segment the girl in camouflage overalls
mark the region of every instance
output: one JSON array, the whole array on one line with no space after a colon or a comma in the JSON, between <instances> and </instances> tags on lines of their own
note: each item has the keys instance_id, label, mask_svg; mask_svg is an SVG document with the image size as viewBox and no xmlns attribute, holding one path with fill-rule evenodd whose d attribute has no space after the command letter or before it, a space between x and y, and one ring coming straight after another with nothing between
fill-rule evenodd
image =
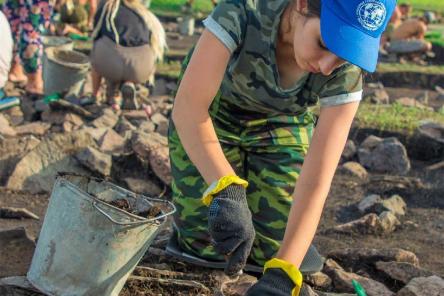
<instances>
[{"instance_id":1,"label":"girl in camouflage overalls","mask_svg":"<svg viewBox=\"0 0 444 296\"><path fill-rule=\"evenodd\" d=\"M204 22L206 28L189 59L185 63L173 110L169 134L170 154L173 178L173 198L178 210L175 217L175 240L184 253L215 262L228 258L225 268L226 274L235 274L244 268L247 261L264 267L264 274L246 295L298 295L302 280L299 268L315 233L330 185L362 93L362 70L375 71L380 37L395 6L395 0L310 0L226 0L220 2L213 12ZM315 120L308 108L320 102L321 110L314 133Z\"/></svg>"}]
</instances>

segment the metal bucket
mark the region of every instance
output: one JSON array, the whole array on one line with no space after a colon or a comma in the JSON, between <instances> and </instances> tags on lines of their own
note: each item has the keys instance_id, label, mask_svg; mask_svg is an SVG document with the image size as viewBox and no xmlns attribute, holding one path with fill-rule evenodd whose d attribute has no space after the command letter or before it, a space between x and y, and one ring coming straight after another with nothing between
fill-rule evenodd
<instances>
[{"instance_id":1,"label":"metal bucket","mask_svg":"<svg viewBox=\"0 0 444 296\"><path fill-rule=\"evenodd\" d=\"M174 205L167 201L149 198L138 195L105 181L86 177L69 175L57 178L53 190L27 278L37 288L48 295L61 296L95 295L106 296L117 296L122 288L126 280L144 254L154 239L166 217L175 211ZM167 203L171 209L168 213L162 212L154 218L149 219L140 217L109 204L109 202L125 198L131 205L143 203L145 206L152 207L152 202L158 202Z\"/></svg>"},{"instance_id":2,"label":"metal bucket","mask_svg":"<svg viewBox=\"0 0 444 296\"><path fill-rule=\"evenodd\" d=\"M193 16L189 16L187 15L183 17L178 19L179 21L179 31L181 35L187 36L191 36L194 34L195 26L195 19Z\"/></svg>"},{"instance_id":3,"label":"metal bucket","mask_svg":"<svg viewBox=\"0 0 444 296\"><path fill-rule=\"evenodd\" d=\"M44 49L51 47L56 47L63 50L73 50L74 46L73 42L70 38L66 37L58 36L42 36L42 43L44 47Z\"/></svg>"},{"instance_id":4,"label":"metal bucket","mask_svg":"<svg viewBox=\"0 0 444 296\"><path fill-rule=\"evenodd\" d=\"M82 91L86 76L90 67L89 59L87 55L73 50L65 50L54 47L50 47L45 50L46 60L43 69L44 89L45 95L50 95L54 93L62 93L67 92L67 95L73 95L78 97Z\"/></svg>"}]
</instances>

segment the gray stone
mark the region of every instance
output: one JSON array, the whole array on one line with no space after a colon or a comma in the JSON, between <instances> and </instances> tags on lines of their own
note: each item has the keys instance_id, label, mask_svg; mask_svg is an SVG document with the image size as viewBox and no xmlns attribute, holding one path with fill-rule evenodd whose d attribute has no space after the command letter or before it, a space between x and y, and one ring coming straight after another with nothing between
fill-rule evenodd
<instances>
[{"instance_id":1,"label":"gray stone","mask_svg":"<svg viewBox=\"0 0 444 296\"><path fill-rule=\"evenodd\" d=\"M340 173L348 176L357 178L361 180L366 180L368 177L368 173L366 169L360 164L356 162L350 161L345 163L341 166L339 168Z\"/></svg>"},{"instance_id":2,"label":"gray stone","mask_svg":"<svg viewBox=\"0 0 444 296\"><path fill-rule=\"evenodd\" d=\"M309 286L303 283L301 290L299 295L304 296L318 296L320 295L316 292Z\"/></svg>"},{"instance_id":3,"label":"gray stone","mask_svg":"<svg viewBox=\"0 0 444 296\"><path fill-rule=\"evenodd\" d=\"M139 126L137 130L141 132L149 134L155 131L156 129L156 127L154 123L150 121L143 121Z\"/></svg>"},{"instance_id":4,"label":"gray stone","mask_svg":"<svg viewBox=\"0 0 444 296\"><path fill-rule=\"evenodd\" d=\"M125 136L128 131L132 131L136 130L136 127L129 122L125 117L121 117L119 120L119 121L115 127L116 132L123 137Z\"/></svg>"},{"instance_id":5,"label":"gray stone","mask_svg":"<svg viewBox=\"0 0 444 296\"><path fill-rule=\"evenodd\" d=\"M376 194L372 194L367 196L360 202L359 201L358 207L359 211L364 214L370 212L374 205L382 200L380 196Z\"/></svg>"},{"instance_id":6,"label":"gray stone","mask_svg":"<svg viewBox=\"0 0 444 296\"><path fill-rule=\"evenodd\" d=\"M16 132L13 127L11 127L9 122L4 115L0 114L0 135L6 137L12 137L16 136Z\"/></svg>"},{"instance_id":7,"label":"gray stone","mask_svg":"<svg viewBox=\"0 0 444 296\"><path fill-rule=\"evenodd\" d=\"M397 293L397 296L440 296L444 295L444 280L436 275L435 276L425 277L420 277L412 279L408 284Z\"/></svg>"},{"instance_id":8,"label":"gray stone","mask_svg":"<svg viewBox=\"0 0 444 296\"><path fill-rule=\"evenodd\" d=\"M388 211L384 211L378 216L382 230L383 233L387 234L393 232L396 228L396 227L400 225L400 221L397 218L392 212Z\"/></svg>"},{"instance_id":9,"label":"gray stone","mask_svg":"<svg viewBox=\"0 0 444 296\"><path fill-rule=\"evenodd\" d=\"M311 274L307 275L304 277L304 281L308 283L310 285L319 288L326 289L331 286L332 281L329 276L322 272L318 272Z\"/></svg>"},{"instance_id":10,"label":"gray stone","mask_svg":"<svg viewBox=\"0 0 444 296\"><path fill-rule=\"evenodd\" d=\"M379 261L390 262L390 261L401 262L406 262L411 264L417 267L419 266L419 261L416 255L412 252L397 248L382 249L362 248L345 248L347 249L336 250L329 253L327 257L339 261L343 265L348 267L353 265L357 262L364 262L368 264L373 264Z\"/></svg>"},{"instance_id":11,"label":"gray stone","mask_svg":"<svg viewBox=\"0 0 444 296\"><path fill-rule=\"evenodd\" d=\"M17 190L26 190L32 193L47 192L51 192L56 176L59 172L69 172L81 174L85 174L88 172L83 169L73 155L79 151L87 147L94 147L95 143L91 136L84 131L78 131L67 134L55 134L40 142L38 146L24 156L16 165L9 178L6 186L10 189Z\"/></svg>"},{"instance_id":12,"label":"gray stone","mask_svg":"<svg viewBox=\"0 0 444 296\"><path fill-rule=\"evenodd\" d=\"M26 275L35 249L35 242L26 232L25 228L21 227L14 229L0 231L0 277L17 276Z\"/></svg>"},{"instance_id":13,"label":"gray stone","mask_svg":"<svg viewBox=\"0 0 444 296\"><path fill-rule=\"evenodd\" d=\"M388 199L383 200L379 203L375 204L375 211L378 213L385 211L389 211L394 214L397 218L404 216L407 206L401 196L397 195L393 195Z\"/></svg>"},{"instance_id":14,"label":"gray stone","mask_svg":"<svg viewBox=\"0 0 444 296\"><path fill-rule=\"evenodd\" d=\"M138 157L143 160L149 160L149 156L151 151L164 147L167 147L168 143L166 138L157 133L151 133L135 132L131 140L132 147Z\"/></svg>"},{"instance_id":15,"label":"gray stone","mask_svg":"<svg viewBox=\"0 0 444 296\"><path fill-rule=\"evenodd\" d=\"M150 179L146 179L142 180L143 179L131 178L129 177L124 179L125 183L126 183L129 190L139 194L143 194L148 196L151 197L157 197L161 194L162 190L158 185L151 180Z\"/></svg>"},{"instance_id":16,"label":"gray stone","mask_svg":"<svg viewBox=\"0 0 444 296\"><path fill-rule=\"evenodd\" d=\"M344 160L348 160L352 159L355 155L357 151L357 148L355 144L352 140L348 139L346 143L344 149L342 153L342 159Z\"/></svg>"},{"instance_id":17,"label":"gray stone","mask_svg":"<svg viewBox=\"0 0 444 296\"><path fill-rule=\"evenodd\" d=\"M24 154L31 150L39 144L41 140L39 140L33 136L25 136L19 137L11 138L0 140L0 151L3 153L0 153L0 185L4 185L11 172L15 167L15 166L20 160Z\"/></svg>"},{"instance_id":18,"label":"gray stone","mask_svg":"<svg viewBox=\"0 0 444 296\"><path fill-rule=\"evenodd\" d=\"M414 278L420 277L424 277L433 276L432 272L419 268L412 264L404 262L388 262L378 261L375 265L376 269L380 272L384 273L388 277L394 281L400 282L405 285Z\"/></svg>"},{"instance_id":19,"label":"gray stone","mask_svg":"<svg viewBox=\"0 0 444 296\"><path fill-rule=\"evenodd\" d=\"M101 151L107 153L116 154L120 154L124 152L126 140L125 139L112 129L108 129L105 133L100 139L98 143L100 150Z\"/></svg>"},{"instance_id":20,"label":"gray stone","mask_svg":"<svg viewBox=\"0 0 444 296\"><path fill-rule=\"evenodd\" d=\"M100 142L99 141L103 136L110 128L104 127L100 128L88 127L84 127L82 130L89 134L96 142Z\"/></svg>"},{"instance_id":21,"label":"gray stone","mask_svg":"<svg viewBox=\"0 0 444 296\"><path fill-rule=\"evenodd\" d=\"M372 135L370 135L362 142L359 148L364 149L368 149L370 150L374 148L382 142L383 140L382 138Z\"/></svg>"},{"instance_id":22,"label":"gray stone","mask_svg":"<svg viewBox=\"0 0 444 296\"><path fill-rule=\"evenodd\" d=\"M108 108L103 110L103 114L99 117L93 121L91 123L92 126L98 128L114 128L114 127L117 123L119 119L119 116L110 108Z\"/></svg>"},{"instance_id":23,"label":"gray stone","mask_svg":"<svg viewBox=\"0 0 444 296\"><path fill-rule=\"evenodd\" d=\"M350 234L359 234L363 235L372 234L377 235L382 234L385 232L378 216L374 213L370 213L358 219L351 221L347 223L341 224L327 230L327 233L335 233Z\"/></svg>"},{"instance_id":24,"label":"gray stone","mask_svg":"<svg viewBox=\"0 0 444 296\"><path fill-rule=\"evenodd\" d=\"M388 289L385 285L372 279L361 276L354 273L343 271L345 270L333 269L328 270L328 274L332 279L335 290L339 292L351 293L355 291L351 280L355 280L359 282L365 290L368 296L390 296L395 295L392 291Z\"/></svg>"},{"instance_id":25,"label":"gray stone","mask_svg":"<svg viewBox=\"0 0 444 296\"><path fill-rule=\"evenodd\" d=\"M405 147L395 138L386 138L375 147L373 149L361 148L358 151L359 160L362 165L372 171L380 173L397 174L406 174L410 169L410 164Z\"/></svg>"},{"instance_id":26,"label":"gray stone","mask_svg":"<svg viewBox=\"0 0 444 296\"><path fill-rule=\"evenodd\" d=\"M83 165L92 171L100 174L103 176L108 176L111 174L112 162L112 158L111 156L101 152L95 148L87 147L81 151L76 154L77 160Z\"/></svg>"},{"instance_id":27,"label":"gray stone","mask_svg":"<svg viewBox=\"0 0 444 296\"><path fill-rule=\"evenodd\" d=\"M383 88L377 88L375 89L370 89L367 91L366 92L363 97L364 100L375 104L389 104L390 100L389 95Z\"/></svg>"},{"instance_id":28,"label":"gray stone","mask_svg":"<svg viewBox=\"0 0 444 296\"><path fill-rule=\"evenodd\" d=\"M15 128L17 135L23 136L24 135L29 135L42 136L46 134L49 130L51 128L51 124L45 122L37 121L31 123L19 126Z\"/></svg>"},{"instance_id":29,"label":"gray stone","mask_svg":"<svg viewBox=\"0 0 444 296\"><path fill-rule=\"evenodd\" d=\"M160 180L162 180L166 185L170 185L172 180L169 153L168 147L160 147L162 148L151 150L149 157L149 163L152 170Z\"/></svg>"}]
</instances>

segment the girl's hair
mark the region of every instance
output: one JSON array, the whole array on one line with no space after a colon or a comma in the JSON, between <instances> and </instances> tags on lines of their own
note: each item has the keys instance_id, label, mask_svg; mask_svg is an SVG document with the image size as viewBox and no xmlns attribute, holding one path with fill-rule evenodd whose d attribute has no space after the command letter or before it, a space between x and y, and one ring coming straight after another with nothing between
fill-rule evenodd
<instances>
[{"instance_id":1,"label":"girl's hair","mask_svg":"<svg viewBox=\"0 0 444 296\"><path fill-rule=\"evenodd\" d=\"M122 3L141 17L144 21L151 34L150 45L153 50L156 60L162 61L165 49L167 49L166 36L163 26L154 14L144 7L140 0L105 0L100 17L92 33L92 37L96 38L102 26L104 19L106 23L107 30L111 31L115 34L116 43L119 44L119 35L114 22L116 16L119 8Z\"/></svg>"}]
</instances>

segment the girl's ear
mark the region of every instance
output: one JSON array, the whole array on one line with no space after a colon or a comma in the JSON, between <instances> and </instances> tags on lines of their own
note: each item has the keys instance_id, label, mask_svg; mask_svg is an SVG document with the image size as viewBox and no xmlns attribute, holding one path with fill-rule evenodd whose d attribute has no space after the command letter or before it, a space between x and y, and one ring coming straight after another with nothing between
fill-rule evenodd
<instances>
[{"instance_id":1,"label":"girl's ear","mask_svg":"<svg viewBox=\"0 0 444 296\"><path fill-rule=\"evenodd\" d=\"M310 0L295 0L296 4L296 10L300 13L304 15L306 15L308 12L308 1Z\"/></svg>"}]
</instances>

